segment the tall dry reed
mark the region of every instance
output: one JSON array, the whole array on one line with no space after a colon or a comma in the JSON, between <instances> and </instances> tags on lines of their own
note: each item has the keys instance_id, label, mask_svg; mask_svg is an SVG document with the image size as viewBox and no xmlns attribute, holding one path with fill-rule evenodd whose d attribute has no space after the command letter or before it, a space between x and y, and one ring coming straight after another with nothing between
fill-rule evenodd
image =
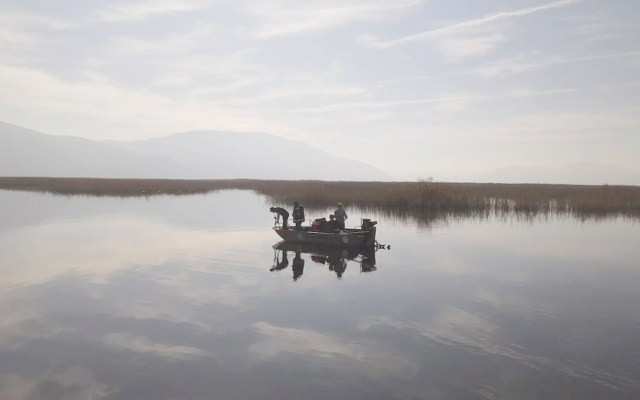
<instances>
[{"instance_id":1,"label":"tall dry reed","mask_svg":"<svg viewBox=\"0 0 640 400\"><path fill-rule=\"evenodd\" d=\"M317 181L211 180L125 179L63 178L38 178L6 177L0 179L0 189L47 192L66 195L119 196L150 196L162 194L181 195L231 189L252 190L271 199L274 203L289 204L297 200L310 207L329 207L341 202L348 205L421 215L506 213L535 214L570 214L578 216L623 216L640 217L640 186L595 186L573 185L456 183L420 181L416 182L341 182Z\"/></svg>"}]
</instances>

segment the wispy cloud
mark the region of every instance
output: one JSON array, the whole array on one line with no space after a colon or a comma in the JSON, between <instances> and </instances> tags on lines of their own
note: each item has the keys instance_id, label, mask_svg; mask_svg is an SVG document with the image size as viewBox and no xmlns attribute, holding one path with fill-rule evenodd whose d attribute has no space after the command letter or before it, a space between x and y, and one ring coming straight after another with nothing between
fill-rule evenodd
<instances>
[{"instance_id":1,"label":"wispy cloud","mask_svg":"<svg viewBox=\"0 0 640 400\"><path fill-rule=\"evenodd\" d=\"M198 0L144 0L146 1L128 2L124 2L110 5L103 9L97 12L97 19L106 22L126 22L143 21L153 16L198 10L206 7L210 5L210 1Z\"/></svg>"},{"instance_id":2,"label":"wispy cloud","mask_svg":"<svg viewBox=\"0 0 640 400\"><path fill-rule=\"evenodd\" d=\"M262 2L251 8L251 14L258 18L258 22L262 26L257 30L256 37L266 38L324 30L347 24L353 21L362 20L367 20L386 17L388 13L397 10L403 10L421 4L422 0L413 0L395 1L384 0L378 1L337 2L333 4L325 2L295 2L291 3L278 1Z\"/></svg>"},{"instance_id":3,"label":"wispy cloud","mask_svg":"<svg viewBox=\"0 0 640 400\"><path fill-rule=\"evenodd\" d=\"M260 111L242 109L222 108L210 102L199 102L183 99L179 100L152 92L126 88L107 78L95 75L87 75L83 80L69 81L60 79L38 70L22 68L0 66L0 108L3 114L16 116L24 114L41 117L56 116L65 113L71 113L75 126L79 128L88 120L93 120L97 126L101 121L128 120L126 127L122 130L135 135L141 123L145 124L153 121L153 130L157 132L176 132L188 129L194 130L210 128L214 122L221 130L250 131L266 130L273 132L283 131L279 125L264 119ZM94 137L100 136L99 130L94 128Z\"/></svg>"},{"instance_id":4,"label":"wispy cloud","mask_svg":"<svg viewBox=\"0 0 640 400\"><path fill-rule=\"evenodd\" d=\"M374 102L359 102L339 103L315 107L292 109L291 112L302 113L315 113L341 111L353 109L373 109L393 107L398 107L424 104L437 103L468 102L482 99L485 97L471 94L460 94L458 95L454 95L432 98L403 100Z\"/></svg>"},{"instance_id":5,"label":"wispy cloud","mask_svg":"<svg viewBox=\"0 0 640 400\"><path fill-rule=\"evenodd\" d=\"M442 38L435 42L436 48L443 54L447 61L458 61L466 58L485 55L492 52L497 48L499 44L507 41L507 37L502 34L490 34L471 37L448 37Z\"/></svg>"},{"instance_id":6,"label":"wispy cloud","mask_svg":"<svg viewBox=\"0 0 640 400\"><path fill-rule=\"evenodd\" d=\"M432 39L446 37L451 35L463 33L472 29L477 28L505 20L522 17L543 11L564 7L582 2L582 0L559 0L537 6L506 12L500 12L480 18L470 20L436 29L415 34L391 40L375 42L371 43L376 47L383 48L389 48Z\"/></svg>"},{"instance_id":7,"label":"wispy cloud","mask_svg":"<svg viewBox=\"0 0 640 400\"><path fill-rule=\"evenodd\" d=\"M232 107L243 107L251 105L263 104L277 101L290 100L302 100L311 97L316 100L325 98L334 99L352 96L364 93L365 89L354 86L344 86L327 84L322 82L317 85L311 85L306 82L289 82L283 81L284 85L292 86L283 88L276 87L265 90L264 93L242 98L237 98L230 100L217 103L217 104Z\"/></svg>"},{"instance_id":8,"label":"wispy cloud","mask_svg":"<svg viewBox=\"0 0 640 400\"><path fill-rule=\"evenodd\" d=\"M625 20L620 18L602 16L594 13L582 13L584 14L574 15L566 18L570 26L572 26L571 30L572 34L581 40L586 40L596 42L607 40L623 38L628 35L634 35L634 32L637 28L637 24Z\"/></svg>"},{"instance_id":9,"label":"wispy cloud","mask_svg":"<svg viewBox=\"0 0 640 400\"><path fill-rule=\"evenodd\" d=\"M51 40L49 32L70 28L71 24L60 20L37 14L25 12L6 11L2 10L0 13L0 50L5 49L22 49L34 47Z\"/></svg>"},{"instance_id":10,"label":"wispy cloud","mask_svg":"<svg viewBox=\"0 0 640 400\"><path fill-rule=\"evenodd\" d=\"M499 61L486 66L475 68L472 72L476 73L482 76L489 77L502 76L516 74L538 69L546 68L559 65L617 59L640 57L640 51L633 51L631 52L625 52L595 55L571 57L557 55L555 56L545 56L542 60L528 61L524 61L521 56L515 59Z\"/></svg>"},{"instance_id":11,"label":"wispy cloud","mask_svg":"<svg viewBox=\"0 0 640 400\"><path fill-rule=\"evenodd\" d=\"M308 108L299 108L290 110L290 112L299 113L314 113L335 112L356 109L385 109L393 107L406 107L432 104L434 110L447 111L460 111L466 108L471 103L490 100L494 101L502 99L517 98L524 98L542 96L561 95L574 93L580 90L576 88L563 88L544 90L533 90L526 88L516 88L496 92L483 94L477 93L467 93L453 94L446 96L429 98L373 102L358 102L340 103Z\"/></svg>"},{"instance_id":12,"label":"wispy cloud","mask_svg":"<svg viewBox=\"0 0 640 400\"><path fill-rule=\"evenodd\" d=\"M175 57L193 54L194 50L199 46L203 46L221 31L211 26L199 23L193 25L189 29L169 35L164 34L154 38L139 38L123 35L116 35L109 38L106 43L99 51L107 61L121 59L125 60L129 57Z\"/></svg>"},{"instance_id":13,"label":"wispy cloud","mask_svg":"<svg viewBox=\"0 0 640 400\"><path fill-rule=\"evenodd\" d=\"M536 57L529 57L521 55L513 58L494 61L481 66L470 69L466 69L443 73L418 75L380 81L378 83L383 85L410 82L436 80L452 78L467 75L478 75L487 78L511 76L535 70L576 63L585 63L621 59L640 59L640 51L632 51L628 52L624 52L583 56L548 55Z\"/></svg>"}]
</instances>

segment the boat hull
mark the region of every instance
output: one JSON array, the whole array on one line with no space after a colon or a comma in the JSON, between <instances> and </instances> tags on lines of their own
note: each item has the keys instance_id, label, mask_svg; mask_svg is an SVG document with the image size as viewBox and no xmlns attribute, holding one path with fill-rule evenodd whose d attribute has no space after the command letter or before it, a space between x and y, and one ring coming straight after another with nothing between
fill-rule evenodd
<instances>
[{"instance_id":1,"label":"boat hull","mask_svg":"<svg viewBox=\"0 0 640 400\"><path fill-rule=\"evenodd\" d=\"M324 232L310 229L305 227L300 230L292 229L272 228L284 241L292 243L312 244L341 247L372 247L375 243L376 228L372 227L366 230L347 229L336 232Z\"/></svg>"}]
</instances>

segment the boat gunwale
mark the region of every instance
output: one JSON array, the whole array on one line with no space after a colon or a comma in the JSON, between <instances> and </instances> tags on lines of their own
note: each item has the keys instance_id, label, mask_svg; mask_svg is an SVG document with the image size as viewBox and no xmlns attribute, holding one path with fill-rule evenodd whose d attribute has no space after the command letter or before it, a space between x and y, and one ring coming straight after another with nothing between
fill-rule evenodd
<instances>
[{"instance_id":1,"label":"boat gunwale","mask_svg":"<svg viewBox=\"0 0 640 400\"><path fill-rule=\"evenodd\" d=\"M373 246L375 242L375 236L376 228L367 229L347 228L329 232L317 230L307 226L301 229L291 228L285 229L275 225L272 229L284 240L293 243L322 243L330 246L349 247L360 247Z\"/></svg>"}]
</instances>

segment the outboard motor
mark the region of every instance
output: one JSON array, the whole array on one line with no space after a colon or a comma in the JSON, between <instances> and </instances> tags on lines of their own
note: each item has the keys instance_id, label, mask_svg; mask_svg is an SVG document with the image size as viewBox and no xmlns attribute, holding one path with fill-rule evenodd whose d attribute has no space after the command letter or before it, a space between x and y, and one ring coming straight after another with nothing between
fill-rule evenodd
<instances>
[{"instance_id":1,"label":"outboard motor","mask_svg":"<svg viewBox=\"0 0 640 400\"><path fill-rule=\"evenodd\" d=\"M371 221L371 219L365 218L364 219L363 217L361 226L363 230L366 230L371 228L378 223L376 222L378 221Z\"/></svg>"}]
</instances>

